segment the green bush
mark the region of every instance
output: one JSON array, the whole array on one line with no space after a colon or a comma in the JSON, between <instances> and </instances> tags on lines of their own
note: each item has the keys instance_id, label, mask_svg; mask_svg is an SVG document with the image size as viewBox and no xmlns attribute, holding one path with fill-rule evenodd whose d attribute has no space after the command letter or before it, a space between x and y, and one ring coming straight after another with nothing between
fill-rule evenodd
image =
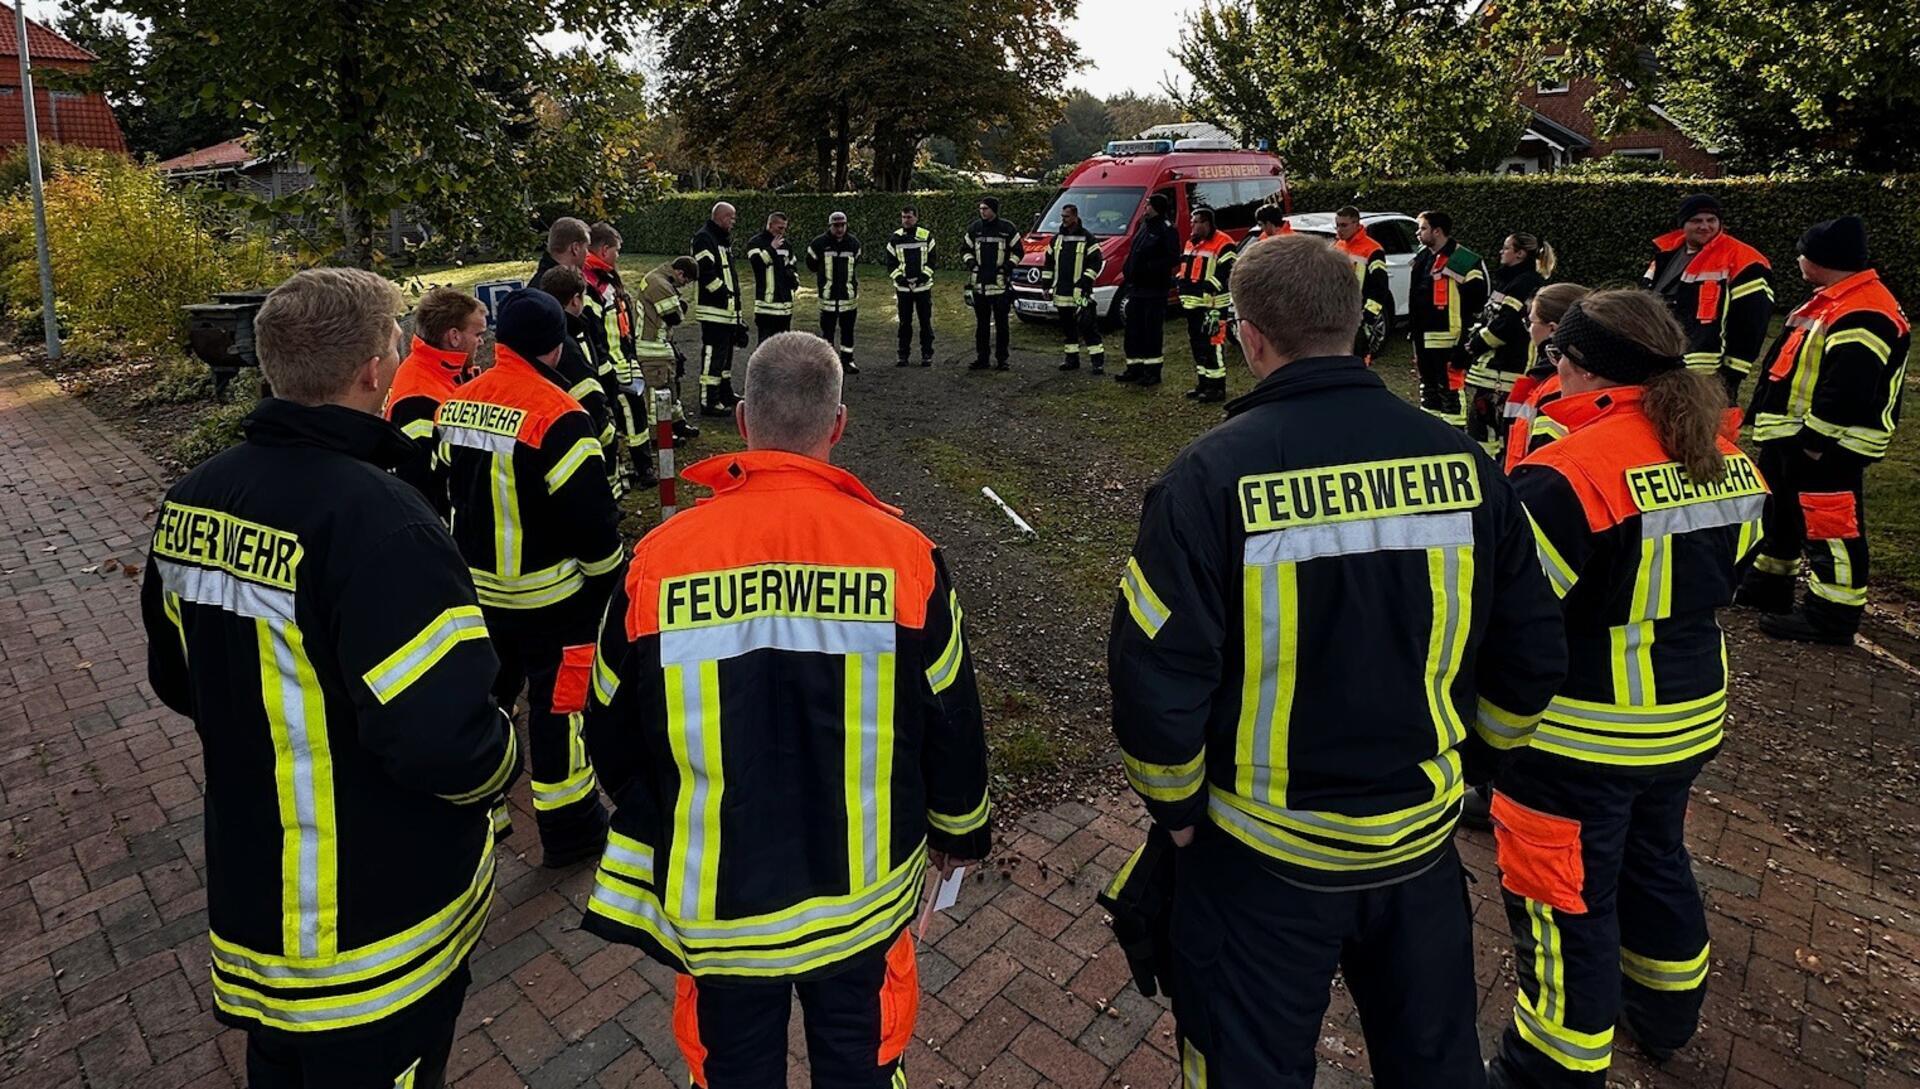
<instances>
[{"instance_id":1,"label":"green bush","mask_svg":"<svg viewBox=\"0 0 1920 1089\"><path fill-rule=\"evenodd\" d=\"M252 399L236 397L233 402L214 406L198 419L189 430L174 440L170 452L183 466L192 467L239 442L243 436L241 424L255 406Z\"/></svg>"},{"instance_id":2,"label":"green bush","mask_svg":"<svg viewBox=\"0 0 1920 1089\"><path fill-rule=\"evenodd\" d=\"M45 143L40 147L43 182L73 174L108 171L128 167L129 159L118 153L75 145ZM23 146L17 147L0 158L0 198L28 192L30 178L28 157Z\"/></svg>"},{"instance_id":3,"label":"green bush","mask_svg":"<svg viewBox=\"0 0 1920 1089\"><path fill-rule=\"evenodd\" d=\"M1723 203L1729 229L1767 254L1775 267L1774 286L1782 304L1794 305L1808 294L1794 268L1795 242L1809 224L1846 213L1867 219L1876 264L1908 305L1920 310L1920 175L1854 175L1813 178L1690 179L1597 173L1588 175L1462 176L1375 182L1308 180L1293 184L1294 211L1328 211L1354 201L1371 210L1416 212L1433 207L1451 212L1460 239L1489 256L1507 231L1521 230L1542 235L1556 247L1562 264L1555 278L1594 285L1638 281L1650 254L1650 239L1670 229L1680 200L1691 192L1711 193ZM726 198L739 208L738 242L756 233L767 212L778 208L793 216L792 235L804 241L821 232L829 211L845 210L870 262L877 263L886 236L897 226L898 207L911 201L952 258L981 192L956 191L919 193L810 194L714 193L673 195L621 221L627 250L652 253L682 253L714 201ZM1003 216L1023 229L1052 200L1052 188L995 189Z\"/></svg>"},{"instance_id":4,"label":"green bush","mask_svg":"<svg viewBox=\"0 0 1920 1089\"><path fill-rule=\"evenodd\" d=\"M154 171L122 159L110 159L51 178L45 185L47 223L58 315L77 352L109 346L122 351L178 346L187 325L182 305L209 300L214 292L277 283L288 266L260 234L229 228L225 218L195 195L172 188ZM0 201L0 299L11 316L24 324L38 321L40 297L31 199L20 191Z\"/></svg>"}]
</instances>

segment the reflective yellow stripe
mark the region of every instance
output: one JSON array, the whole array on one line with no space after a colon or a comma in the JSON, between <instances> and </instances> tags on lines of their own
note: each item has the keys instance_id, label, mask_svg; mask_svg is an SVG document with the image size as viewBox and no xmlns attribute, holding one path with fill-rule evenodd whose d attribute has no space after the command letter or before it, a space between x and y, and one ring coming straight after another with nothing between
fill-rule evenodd
<instances>
[{"instance_id":1,"label":"reflective yellow stripe","mask_svg":"<svg viewBox=\"0 0 1920 1089\"><path fill-rule=\"evenodd\" d=\"M1288 829L1299 834L1337 840L1356 851L1391 849L1409 836L1446 817L1465 792L1458 755L1449 752L1421 764L1436 788L1432 797L1414 805L1377 814L1356 815L1324 810L1305 810L1271 806L1241 796L1230 803L1241 812L1274 827Z\"/></svg>"},{"instance_id":2,"label":"reflective yellow stripe","mask_svg":"<svg viewBox=\"0 0 1920 1089\"><path fill-rule=\"evenodd\" d=\"M1535 540L1537 552L1544 572L1557 597L1564 598L1577 583L1578 575L1557 550L1544 530L1529 511L1527 516Z\"/></svg>"},{"instance_id":3,"label":"reflective yellow stripe","mask_svg":"<svg viewBox=\"0 0 1920 1089\"><path fill-rule=\"evenodd\" d=\"M545 479L550 494L558 492L579 468L591 459L603 457L600 444L596 438L580 438L546 473Z\"/></svg>"},{"instance_id":4,"label":"reflective yellow stripe","mask_svg":"<svg viewBox=\"0 0 1920 1089\"><path fill-rule=\"evenodd\" d=\"M619 676L609 663L605 654L596 654L593 675L593 689L596 700L603 707L610 706L617 691L620 681Z\"/></svg>"},{"instance_id":5,"label":"reflective yellow stripe","mask_svg":"<svg viewBox=\"0 0 1920 1089\"><path fill-rule=\"evenodd\" d=\"M1733 287L1729 293L1729 301L1737 300L1754 293L1763 293L1772 299L1773 293L1769 281L1765 279L1756 279Z\"/></svg>"},{"instance_id":6,"label":"reflective yellow stripe","mask_svg":"<svg viewBox=\"0 0 1920 1089\"><path fill-rule=\"evenodd\" d=\"M668 738L680 779L674 812L676 864L669 870L664 899L678 920L711 920L716 917L717 875L721 832L719 814L724 785L720 736L718 662L709 660L688 665L677 663L663 666L668 715Z\"/></svg>"},{"instance_id":7,"label":"reflective yellow stripe","mask_svg":"<svg viewBox=\"0 0 1920 1089\"><path fill-rule=\"evenodd\" d=\"M1207 1067L1204 1055L1194 1047L1190 1040L1183 1039L1181 1043L1182 1047L1182 1089L1207 1089L1208 1085Z\"/></svg>"},{"instance_id":8,"label":"reflective yellow stripe","mask_svg":"<svg viewBox=\"0 0 1920 1089\"><path fill-rule=\"evenodd\" d=\"M655 852L653 847L615 830L610 830L601 862L601 868L608 872L617 874L631 881L643 884L651 884L655 871Z\"/></svg>"},{"instance_id":9,"label":"reflective yellow stripe","mask_svg":"<svg viewBox=\"0 0 1920 1089\"><path fill-rule=\"evenodd\" d=\"M1801 564L1800 557L1784 560L1763 554L1756 555L1754 563L1755 570L1763 574L1783 576L1793 576L1799 572Z\"/></svg>"},{"instance_id":10,"label":"reflective yellow stripe","mask_svg":"<svg viewBox=\"0 0 1920 1089\"><path fill-rule=\"evenodd\" d=\"M488 636L483 615L478 607L460 606L444 610L411 639L363 675L363 680L377 700L384 705L396 698L436 665L460 643L477 639L484 640Z\"/></svg>"},{"instance_id":11,"label":"reflective yellow stripe","mask_svg":"<svg viewBox=\"0 0 1920 1089\"><path fill-rule=\"evenodd\" d=\"M481 785L468 792L461 794L439 796L453 804L466 805L490 798L500 793L505 787L518 765L519 755L517 734L510 722L502 712L501 719L505 726L506 740L501 760L494 771Z\"/></svg>"},{"instance_id":12,"label":"reflective yellow stripe","mask_svg":"<svg viewBox=\"0 0 1920 1089\"><path fill-rule=\"evenodd\" d=\"M1477 699L1475 731L1484 742L1497 750L1507 750L1522 747L1532 738L1541 714L1521 715L1506 711L1483 696Z\"/></svg>"},{"instance_id":13,"label":"reflective yellow stripe","mask_svg":"<svg viewBox=\"0 0 1920 1089\"><path fill-rule=\"evenodd\" d=\"M1148 799L1171 803L1183 801L1193 795L1200 787L1204 779L1205 750L1203 749L1189 760L1178 764L1153 763L1137 759L1122 749L1124 771L1132 787Z\"/></svg>"},{"instance_id":14,"label":"reflective yellow stripe","mask_svg":"<svg viewBox=\"0 0 1920 1089\"><path fill-rule=\"evenodd\" d=\"M947 643L941 654L926 671L928 683L935 694L942 692L958 679L964 656L963 633L962 625L963 611L955 591L949 591L949 615L951 619L951 629Z\"/></svg>"},{"instance_id":15,"label":"reflective yellow stripe","mask_svg":"<svg viewBox=\"0 0 1920 1089\"><path fill-rule=\"evenodd\" d=\"M261 618L255 620L258 641L261 692L274 752L274 774L282 845L280 864L283 949L289 957L323 959L332 957L338 949L338 871L332 771L323 690L305 650L302 631L291 622Z\"/></svg>"},{"instance_id":16,"label":"reflective yellow stripe","mask_svg":"<svg viewBox=\"0 0 1920 1089\"><path fill-rule=\"evenodd\" d=\"M492 453L492 494L494 510L495 566L503 576L519 575L522 559L522 534L512 450Z\"/></svg>"},{"instance_id":17,"label":"reflective yellow stripe","mask_svg":"<svg viewBox=\"0 0 1920 1089\"><path fill-rule=\"evenodd\" d=\"M187 656L187 645L180 605L180 595L170 590L164 590L162 594L163 611L177 631L183 662Z\"/></svg>"},{"instance_id":18,"label":"reflective yellow stripe","mask_svg":"<svg viewBox=\"0 0 1920 1089\"><path fill-rule=\"evenodd\" d=\"M1209 815L1215 825L1253 849L1290 864L1319 871L1357 873L1379 869L1414 860L1440 847L1452 834L1455 822L1452 802L1458 802L1460 785L1456 780L1451 801L1442 806L1442 816L1429 826L1405 833L1408 838L1385 848L1367 849L1349 839L1347 846L1310 839L1260 818L1253 804L1217 787L1209 787ZM1325 829L1317 829L1318 835L1337 835Z\"/></svg>"},{"instance_id":19,"label":"reflective yellow stripe","mask_svg":"<svg viewBox=\"0 0 1920 1089\"><path fill-rule=\"evenodd\" d=\"M1110 898L1116 898L1121 894L1143 855L1145 850L1145 844L1133 851L1120 869L1105 888L1104 895Z\"/></svg>"},{"instance_id":20,"label":"reflective yellow stripe","mask_svg":"<svg viewBox=\"0 0 1920 1089\"><path fill-rule=\"evenodd\" d=\"M416 441L428 439L434 434L434 422L430 419L417 419L406 423L401 426L402 432Z\"/></svg>"},{"instance_id":21,"label":"reflective yellow stripe","mask_svg":"<svg viewBox=\"0 0 1920 1089\"><path fill-rule=\"evenodd\" d=\"M1471 620L1474 555L1471 545L1426 548L1432 614L1425 672L1429 715L1436 733L1437 753L1446 752L1465 739L1468 731L1450 692L1461 665Z\"/></svg>"},{"instance_id":22,"label":"reflective yellow stripe","mask_svg":"<svg viewBox=\"0 0 1920 1089\"><path fill-rule=\"evenodd\" d=\"M869 888L878 883L891 862L891 787L893 756L892 704L896 655L890 653L846 654L844 684L844 787L847 819L849 888Z\"/></svg>"},{"instance_id":23,"label":"reflective yellow stripe","mask_svg":"<svg viewBox=\"0 0 1920 1089\"><path fill-rule=\"evenodd\" d=\"M979 804L967 814L956 816L944 814L929 808L928 815L929 823L935 829L950 835L962 835L970 833L986 826L990 812L990 800L984 789Z\"/></svg>"},{"instance_id":24,"label":"reflective yellow stripe","mask_svg":"<svg viewBox=\"0 0 1920 1089\"><path fill-rule=\"evenodd\" d=\"M1709 972L1710 945L1706 945L1696 956L1683 960L1662 960L1645 956L1621 947L1621 968L1626 979L1649 989L1668 992L1683 992L1697 989L1706 983Z\"/></svg>"},{"instance_id":25,"label":"reflective yellow stripe","mask_svg":"<svg viewBox=\"0 0 1920 1089\"><path fill-rule=\"evenodd\" d=\"M1522 1038L1563 1068L1580 1072L1604 1072L1610 1065L1613 1028L1609 1027L1598 1033L1581 1033L1541 1018L1531 1007L1523 994L1516 998L1516 1028Z\"/></svg>"},{"instance_id":26,"label":"reflective yellow stripe","mask_svg":"<svg viewBox=\"0 0 1920 1089\"><path fill-rule=\"evenodd\" d=\"M1120 583L1120 589L1133 618L1149 639L1154 639L1170 617L1169 610L1151 586L1136 559L1130 557Z\"/></svg>"},{"instance_id":27,"label":"reflective yellow stripe","mask_svg":"<svg viewBox=\"0 0 1920 1089\"><path fill-rule=\"evenodd\" d=\"M615 569L621 562L623 558L623 546L617 546L608 556L595 560L580 560L579 566L582 573L590 577L596 577L607 573Z\"/></svg>"},{"instance_id":28,"label":"reflective yellow stripe","mask_svg":"<svg viewBox=\"0 0 1920 1089\"><path fill-rule=\"evenodd\" d=\"M1811 593L1829 602L1850 607L1864 607L1867 601L1867 591L1856 584L1845 540L1827 539L1824 543L1832 557L1834 574L1832 581L1823 578L1817 566L1810 568L1808 588Z\"/></svg>"},{"instance_id":29,"label":"reflective yellow stripe","mask_svg":"<svg viewBox=\"0 0 1920 1089\"><path fill-rule=\"evenodd\" d=\"M1635 767L1661 766L1687 760L1711 750L1722 741L1727 695L1722 691L1686 701L1646 706L1631 706L1558 697L1551 702L1533 738L1532 749L1588 763Z\"/></svg>"},{"instance_id":30,"label":"reflective yellow stripe","mask_svg":"<svg viewBox=\"0 0 1920 1089\"><path fill-rule=\"evenodd\" d=\"M1289 781L1289 735L1298 664L1297 567L1296 562L1243 567L1243 671L1239 720L1236 732L1236 793L1274 806L1284 808Z\"/></svg>"},{"instance_id":31,"label":"reflective yellow stripe","mask_svg":"<svg viewBox=\"0 0 1920 1089\"><path fill-rule=\"evenodd\" d=\"M1891 429L1845 426L1833 424L1809 413L1804 419L1805 427L1833 439L1842 447L1866 457L1876 459L1884 456L1890 445Z\"/></svg>"},{"instance_id":32,"label":"reflective yellow stripe","mask_svg":"<svg viewBox=\"0 0 1920 1089\"><path fill-rule=\"evenodd\" d=\"M530 784L535 811L553 811L579 802L591 796L597 784L593 769L586 755L582 731L583 714L573 713L567 716L568 734L568 764L566 777L558 782L545 782L535 779Z\"/></svg>"}]
</instances>

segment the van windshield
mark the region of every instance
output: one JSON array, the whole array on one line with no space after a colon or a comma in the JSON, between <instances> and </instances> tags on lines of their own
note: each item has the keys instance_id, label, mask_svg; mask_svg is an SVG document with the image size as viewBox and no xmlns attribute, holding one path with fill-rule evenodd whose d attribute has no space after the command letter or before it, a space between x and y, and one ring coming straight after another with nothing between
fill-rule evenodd
<instances>
[{"instance_id":1,"label":"van windshield","mask_svg":"<svg viewBox=\"0 0 1920 1089\"><path fill-rule=\"evenodd\" d=\"M1056 233L1060 228L1062 206L1074 203L1084 225L1094 235L1104 237L1117 236L1125 233L1141 203L1145 190L1141 188L1072 187L1060 192L1035 230L1042 233Z\"/></svg>"}]
</instances>

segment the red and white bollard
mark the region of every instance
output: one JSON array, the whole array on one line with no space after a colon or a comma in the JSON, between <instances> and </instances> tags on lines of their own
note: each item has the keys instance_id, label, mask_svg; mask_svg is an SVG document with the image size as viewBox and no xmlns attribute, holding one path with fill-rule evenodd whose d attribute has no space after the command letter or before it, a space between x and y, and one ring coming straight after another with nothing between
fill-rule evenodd
<instances>
[{"instance_id":1,"label":"red and white bollard","mask_svg":"<svg viewBox=\"0 0 1920 1089\"><path fill-rule=\"evenodd\" d=\"M656 419L656 444L658 463L657 471L661 504L661 521L663 522L677 512L676 491L676 477L672 412L673 403L670 391L663 389L652 390Z\"/></svg>"}]
</instances>

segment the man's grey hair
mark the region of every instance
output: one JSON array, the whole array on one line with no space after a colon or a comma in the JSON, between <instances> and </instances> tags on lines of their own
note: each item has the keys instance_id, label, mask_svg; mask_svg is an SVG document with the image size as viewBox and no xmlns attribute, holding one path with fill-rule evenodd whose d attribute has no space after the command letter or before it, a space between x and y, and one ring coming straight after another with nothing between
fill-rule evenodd
<instances>
[{"instance_id":1,"label":"man's grey hair","mask_svg":"<svg viewBox=\"0 0 1920 1089\"><path fill-rule=\"evenodd\" d=\"M716 218L723 209L728 210L734 210L734 206L725 201L715 202L710 214L711 218Z\"/></svg>"},{"instance_id":2,"label":"man's grey hair","mask_svg":"<svg viewBox=\"0 0 1920 1089\"><path fill-rule=\"evenodd\" d=\"M357 371L372 358L388 356L397 350L396 316L402 308L401 294L391 282L371 271L343 268L320 268L299 272L272 291L254 319L255 345L261 366L276 396L304 404L330 403L348 390Z\"/></svg>"},{"instance_id":3,"label":"man's grey hair","mask_svg":"<svg viewBox=\"0 0 1920 1089\"><path fill-rule=\"evenodd\" d=\"M587 244L590 239L590 229L585 221L571 216L558 218L551 226L548 233L547 248L549 254L557 257L576 244Z\"/></svg>"},{"instance_id":4,"label":"man's grey hair","mask_svg":"<svg viewBox=\"0 0 1920 1089\"><path fill-rule=\"evenodd\" d=\"M767 217L766 226L770 229L775 221L785 221L789 220L789 216L784 212L778 211L774 211Z\"/></svg>"},{"instance_id":5,"label":"man's grey hair","mask_svg":"<svg viewBox=\"0 0 1920 1089\"><path fill-rule=\"evenodd\" d=\"M1259 330L1279 353L1290 358L1351 352L1361 317L1362 298L1359 281L1347 256L1316 235L1292 234L1259 244L1236 261L1230 286L1236 314Z\"/></svg>"},{"instance_id":6,"label":"man's grey hair","mask_svg":"<svg viewBox=\"0 0 1920 1089\"><path fill-rule=\"evenodd\" d=\"M844 372L836 349L818 336L802 332L787 332L770 337L759 345L748 360L744 398L748 412L750 445L805 454L814 450L832 433L841 403Z\"/></svg>"}]
</instances>

